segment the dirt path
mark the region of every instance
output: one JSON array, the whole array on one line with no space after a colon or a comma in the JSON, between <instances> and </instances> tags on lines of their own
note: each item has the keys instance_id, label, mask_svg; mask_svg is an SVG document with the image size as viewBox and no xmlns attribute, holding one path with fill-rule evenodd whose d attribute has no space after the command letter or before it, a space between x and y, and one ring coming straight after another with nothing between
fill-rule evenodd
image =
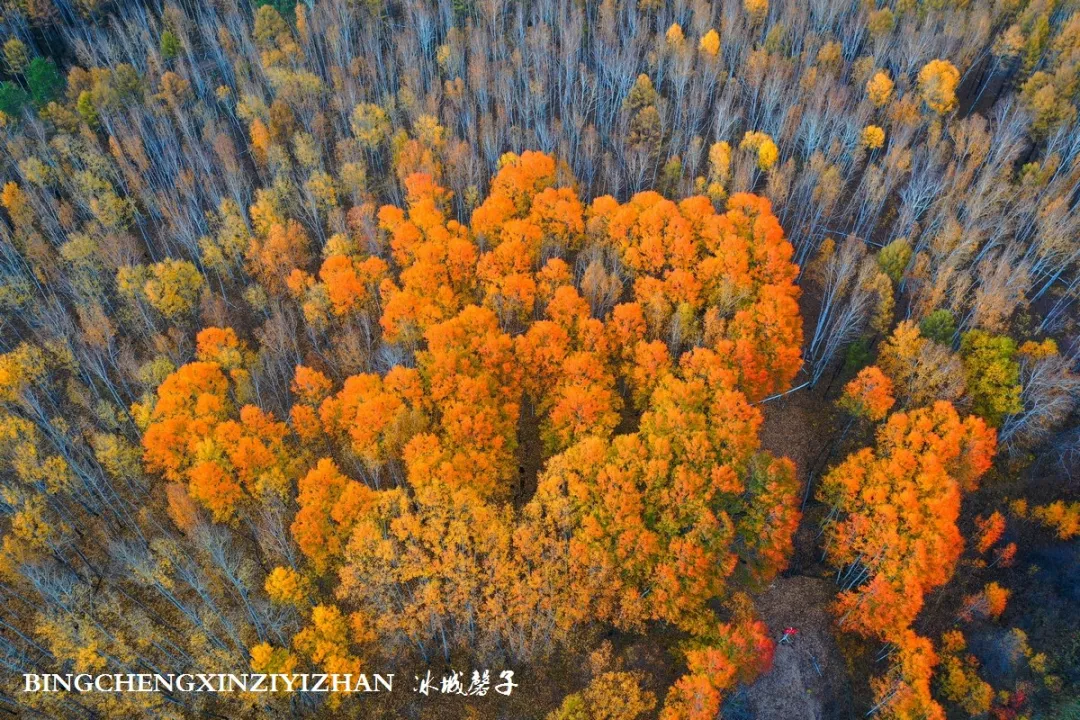
<instances>
[{"instance_id":1,"label":"dirt path","mask_svg":"<svg viewBox=\"0 0 1080 720\"><path fill-rule=\"evenodd\" d=\"M779 579L755 600L759 610L772 631L775 640L779 641L787 627L796 628L798 633L776 647L773 669L744 691L742 701L746 718L761 720L854 720L850 701L851 693L843 657L831 633L832 619L827 609L835 592L835 585L828 580L802 576L793 576Z\"/></svg>"}]
</instances>

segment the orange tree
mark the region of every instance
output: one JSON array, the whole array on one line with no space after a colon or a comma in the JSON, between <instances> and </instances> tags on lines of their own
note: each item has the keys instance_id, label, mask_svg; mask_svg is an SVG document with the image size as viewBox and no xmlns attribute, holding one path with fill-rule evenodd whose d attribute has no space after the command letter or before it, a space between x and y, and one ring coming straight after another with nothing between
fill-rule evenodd
<instances>
[{"instance_id":1,"label":"orange tree","mask_svg":"<svg viewBox=\"0 0 1080 720\"><path fill-rule=\"evenodd\" d=\"M951 579L964 543L957 525L962 494L975 489L980 476L989 468L996 445L996 434L978 417L961 418L949 402L940 401L929 407L893 414L878 431L876 447L859 450L825 475L817 496L833 508L825 524L827 560L841 569L842 590L835 607L840 627L896 646L889 672L874 682L878 709L887 717L944 717L941 709L930 696L930 677L937 660L931 642L915 634L910 628L922 607L926 593Z\"/></svg>"},{"instance_id":2,"label":"orange tree","mask_svg":"<svg viewBox=\"0 0 1080 720\"><path fill-rule=\"evenodd\" d=\"M368 235L331 237L318 270L300 253L270 253L275 227L290 227L279 215L264 222L267 241L251 258L269 286L285 285L311 324L356 319L386 352L359 360L366 370L337 382L311 367L296 367L288 426L246 402L245 351L230 332L200 338L198 358L166 379L146 414L145 463L225 521L267 492L296 491L291 533L306 562L266 577L275 602L311 609L312 622L294 637L295 656L282 647L252 647L252 661L351 667L373 638L385 652L542 655L589 623L603 623L640 633L659 621L684 633L688 672L668 694L664 718L714 717L725 691L769 666L772 642L743 592L767 582L786 566L800 512L794 464L760 450L758 398L787 389L800 368L801 324L791 247L765 199L737 193L720 213L705 196L674 203L653 192L640 193L623 204L604 196L585 208L563 169L546 154L504 155L489 194L466 225L449 218L450 195L431 173L405 177L406 210L388 205L373 213ZM521 471L538 435L540 467L535 487ZM399 359L378 367L375 356Z\"/></svg>"},{"instance_id":3,"label":"orange tree","mask_svg":"<svg viewBox=\"0 0 1080 720\"><path fill-rule=\"evenodd\" d=\"M138 409L149 421L143 436L144 460L149 471L158 472L169 482L185 484L189 495L207 509L218 522L232 519L240 506L250 504L269 492L286 497L295 469L294 459L285 444L288 427L253 404L245 404L248 394L248 371L244 368L246 351L231 329L207 328L197 335L197 361L182 366L162 382L151 405Z\"/></svg>"}]
</instances>

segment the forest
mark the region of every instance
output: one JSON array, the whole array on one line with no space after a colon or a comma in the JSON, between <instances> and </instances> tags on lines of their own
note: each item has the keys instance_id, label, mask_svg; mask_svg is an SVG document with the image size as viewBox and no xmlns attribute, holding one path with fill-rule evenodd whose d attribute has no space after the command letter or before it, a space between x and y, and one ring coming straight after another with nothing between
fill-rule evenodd
<instances>
[{"instance_id":1,"label":"forest","mask_svg":"<svg viewBox=\"0 0 1080 720\"><path fill-rule=\"evenodd\" d=\"M1080 720L1080 0L0 0L0 715L21 718L400 718L412 720ZM25 691L24 674L395 674L393 693Z\"/></svg>"}]
</instances>

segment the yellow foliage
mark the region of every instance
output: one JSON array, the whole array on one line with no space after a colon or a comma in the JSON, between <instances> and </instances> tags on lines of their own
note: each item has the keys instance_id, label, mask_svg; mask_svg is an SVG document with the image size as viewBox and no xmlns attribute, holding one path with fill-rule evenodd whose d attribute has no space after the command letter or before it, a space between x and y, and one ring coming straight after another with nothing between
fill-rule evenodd
<instances>
[{"instance_id":1,"label":"yellow foliage","mask_svg":"<svg viewBox=\"0 0 1080 720\"><path fill-rule=\"evenodd\" d=\"M685 41L685 37L681 26L677 23L673 23L666 32L665 37L668 44L673 47L681 47Z\"/></svg>"},{"instance_id":2,"label":"yellow foliage","mask_svg":"<svg viewBox=\"0 0 1080 720\"><path fill-rule=\"evenodd\" d=\"M26 388L44 375L44 355L40 348L25 342L19 345L13 351L0 355L0 401L13 401L18 399Z\"/></svg>"},{"instance_id":3,"label":"yellow foliage","mask_svg":"<svg viewBox=\"0 0 1080 720\"><path fill-rule=\"evenodd\" d=\"M884 145L885 139L885 131L879 126L873 125L867 125L864 129L861 136L861 142L864 147L870 150L875 150L880 148Z\"/></svg>"},{"instance_id":4,"label":"yellow foliage","mask_svg":"<svg viewBox=\"0 0 1080 720\"><path fill-rule=\"evenodd\" d=\"M642 676L638 673L622 672L608 672L595 677L583 691L567 696L560 707L548 715L546 720L637 720L654 709L656 704L654 693L641 689Z\"/></svg>"},{"instance_id":5,"label":"yellow foliage","mask_svg":"<svg viewBox=\"0 0 1080 720\"><path fill-rule=\"evenodd\" d=\"M711 29L702 36L699 45L700 50L709 56L716 57L719 53L721 42L719 33L715 29Z\"/></svg>"},{"instance_id":6,"label":"yellow foliage","mask_svg":"<svg viewBox=\"0 0 1080 720\"><path fill-rule=\"evenodd\" d=\"M378 105L366 103L362 103L355 107L350 119L351 127L354 135L363 146L373 149L380 145L389 137L390 131L389 119L385 111Z\"/></svg>"},{"instance_id":7,"label":"yellow foliage","mask_svg":"<svg viewBox=\"0 0 1080 720\"><path fill-rule=\"evenodd\" d=\"M267 577L264 587L268 595L272 601L283 604L300 605L311 591L309 584L306 579L293 569L285 567L275 567Z\"/></svg>"},{"instance_id":8,"label":"yellow foliage","mask_svg":"<svg viewBox=\"0 0 1080 720\"><path fill-rule=\"evenodd\" d=\"M730 178L731 170L731 146L726 142L722 141L714 144L710 147L709 154L709 178L710 182L725 185Z\"/></svg>"},{"instance_id":9,"label":"yellow foliage","mask_svg":"<svg viewBox=\"0 0 1080 720\"><path fill-rule=\"evenodd\" d=\"M261 643L251 648L251 668L254 673L277 674L291 674L297 665L297 659L286 648L275 648L267 643Z\"/></svg>"},{"instance_id":10,"label":"yellow foliage","mask_svg":"<svg viewBox=\"0 0 1080 720\"><path fill-rule=\"evenodd\" d=\"M867 83L866 88L867 95L871 102L877 107L882 107L888 104L892 97L894 89L894 84L886 71L882 70L874 74Z\"/></svg>"},{"instance_id":11,"label":"yellow foliage","mask_svg":"<svg viewBox=\"0 0 1080 720\"><path fill-rule=\"evenodd\" d=\"M774 166L779 156L778 148L772 138L764 132L748 131L740 144L740 149L748 149L757 152L757 164L760 170L766 171Z\"/></svg>"},{"instance_id":12,"label":"yellow foliage","mask_svg":"<svg viewBox=\"0 0 1080 720\"><path fill-rule=\"evenodd\" d=\"M768 0L744 0L743 4L745 10L754 22L759 22L763 20L768 13L769 5Z\"/></svg>"},{"instance_id":13,"label":"yellow foliage","mask_svg":"<svg viewBox=\"0 0 1080 720\"><path fill-rule=\"evenodd\" d=\"M172 320L191 313L197 306L204 283L203 277L195 265L187 261L170 258L149 267L150 276L143 288L148 302L167 319Z\"/></svg>"},{"instance_id":14,"label":"yellow foliage","mask_svg":"<svg viewBox=\"0 0 1080 720\"><path fill-rule=\"evenodd\" d=\"M930 109L939 114L946 114L955 109L957 103L956 92L960 79L960 73L952 63L946 60L936 59L926 64L920 71L918 75L918 85L921 97Z\"/></svg>"}]
</instances>

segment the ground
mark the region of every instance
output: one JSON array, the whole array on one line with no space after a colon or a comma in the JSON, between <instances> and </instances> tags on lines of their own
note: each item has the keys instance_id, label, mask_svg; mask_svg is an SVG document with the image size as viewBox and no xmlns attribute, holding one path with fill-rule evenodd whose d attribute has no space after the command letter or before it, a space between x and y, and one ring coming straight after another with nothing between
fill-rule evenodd
<instances>
[{"instance_id":1,"label":"ground","mask_svg":"<svg viewBox=\"0 0 1080 720\"><path fill-rule=\"evenodd\" d=\"M831 632L832 618L827 607L835 593L835 585L831 580L804 576L780 577L755 600L777 643L772 669L736 697L724 714L724 719L753 718L757 720L846 720L854 717L844 659ZM797 633L780 642L787 628L797 629Z\"/></svg>"}]
</instances>

